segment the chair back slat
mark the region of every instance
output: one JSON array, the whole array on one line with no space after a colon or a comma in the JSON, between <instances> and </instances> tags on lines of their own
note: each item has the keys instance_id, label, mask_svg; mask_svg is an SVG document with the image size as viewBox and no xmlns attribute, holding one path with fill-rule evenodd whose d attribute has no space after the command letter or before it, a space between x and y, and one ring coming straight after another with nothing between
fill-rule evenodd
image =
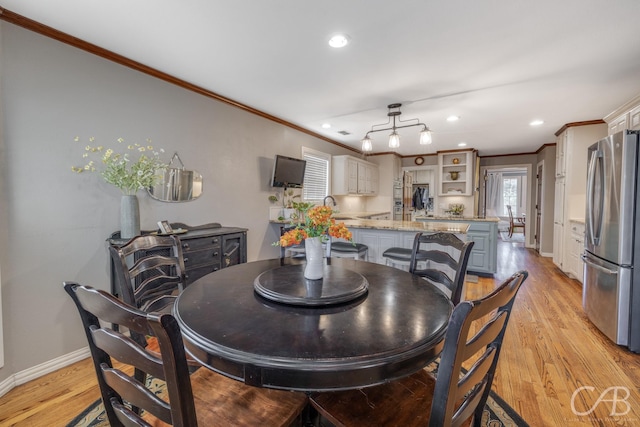
<instances>
[{"instance_id":1,"label":"chair back slat","mask_svg":"<svg viewBox=\"0 0 640 427\"><path fill-rule=\"evenodd\" d=\"M482 382L486 377L491 368L496 355L495 348L493 347L489 347L488 351L484 352L482 355L464 375L462 375L458 382L457 391L457 398L460 399L464 398L469 392L472 389Z\"/></svg>"},{"instance_id":2,"label":"chair back slat","mask_svg":"<svg viewBox=\"0 0 640 427\"><path fill-rule=\"evenodd\" d=\"M121 425L125 427L153 427L152 425L143 420L133 411L128 407L120 403L117 399L113 398L111 401L116 416Z\"/></svg>"},{"instance_id":3,"label":"chair back slat","mask_svg":"<svg viewBox=\"0 0 640 427\"><path fill-rule=\"evenodd\" d=\"M135 365L145 372L156 378L164 379L164 373L162 360L157 358L155 354L151 354L143 349L134 341L120 332L105 328L98 328L93 325L90 329L96 346L104 351L112 357L128 364L133 364L129 361L136 361Z\"/></svg>"},{"instance_id":4,"label":"chair back slat","mask_svg":"<svg viewBox=\"0 0 640 427\"><path fill-rule=\"evenodd\" d=\"M490 320L487 324L483 325L482 329L471 338L467 343L464 350L465 352L463 356L466 359L472 356L481 349L487 346L498 337L504 328L507 321L507 316L505 312L500 312L496 317Z\"/></svg>"},{"instance_id":5,"label":"chair back slat","mask_svg":"<svg viewBox=\"0 0 640 427\"><path fill-rule=\"evenodd\" d=\"M134 238L121 247L110 246L109 248L119 289L119 294L125 303L146 311L148 306L152 304L157 307L157 301L160 296L165 295L177 296L183 289L186 282L183 253L179 238L175 236L142 235ZM164 299L163 301L170 304L172 300Z\"/></svg>"},{"instance_id":6,"label":"chair back slat","mask_svg":"<svg viewBox=\"0 0 640 427\"><path fill-rule=\"evenodd\" d=\"M118 393L122 400L127 402L136 407L142 408L167 424L172 424L172 418L170 405L159 398L141 383L117 369L111 368L103 363L101 367L106 384Z\"/></svg>"},{"instance_id":7,"label":"chair back slat","mask_svg":"<svg viewBox=\"0 0 640 427\"><path fill-rule=\"evenodd\" d=\"M414 239L409 271L414 274L423 277L440 288L444 287L450 294L450 298L455 306L460 302L469 256L475 242L464 242L452 233L435 233L429 234L417 233ZM425 267L421 268L424 263Z\"/></svg>"},{"instance_id":8,"label":"chair back slat","mask_svg":"<svg viewBox=\"0 0 640 427\"><path fill-rule=\"evenodd\" d=\"M127 426L147 426L137 407L165 422L180 427L197 427L197 421L193 396L182 336L176 320L170 314L147 313L126 304L106 292L72 283L65 283L64 287L78 308L89 344L107 417L112 427ZM146 383L136 379L135 375L129 375L124 368L114 369L113 359L130 368L132 372L141 371L165 380L168 401L164 401L153 392ZM122 333L111 328L112 324L128 327L132 334L155 336L160 349L160 358Z\"/></svg>"}]
</instances>

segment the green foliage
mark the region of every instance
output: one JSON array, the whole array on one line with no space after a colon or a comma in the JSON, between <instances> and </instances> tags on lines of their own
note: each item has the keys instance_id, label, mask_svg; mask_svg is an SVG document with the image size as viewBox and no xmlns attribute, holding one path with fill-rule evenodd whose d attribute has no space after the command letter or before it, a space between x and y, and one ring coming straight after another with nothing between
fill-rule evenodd
<instances>
[{"instance_id":1,"label":"green foliage","mask_svg":"<svg viewBox=\"0 0 640 427\"><path fill-rule=\"evenodd\" d=\"M146 145L135 144L123 145L124 139L120 138L116 141L122 145L122 152L117 152L110 148L106 149L102 146L85 145L83 156L88 162L82 167L72 166L72 171L77 173L98 171L98 167L93 157L98 157L104 167L99 172L106 182L115 186L128 195L134 195L138 190L153 187L162 177L161 173L167 166L159 157L164 150L155 151L149 140ZM88 141L92 144L96 141L92 136ZM78 142L80 138L73 139Z\"/></svg>"}]
</instances>

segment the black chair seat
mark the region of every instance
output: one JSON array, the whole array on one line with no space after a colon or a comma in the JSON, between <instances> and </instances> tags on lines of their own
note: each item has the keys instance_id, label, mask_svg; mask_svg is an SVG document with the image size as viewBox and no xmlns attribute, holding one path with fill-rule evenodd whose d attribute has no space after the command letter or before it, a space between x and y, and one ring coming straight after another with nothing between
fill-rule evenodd
<instances>
[{"instance_id":1,"label":"black chair seat","mask_svg":"<svg viewBox=\"0 0 640 427\"><path fill-rule=\"evenodd\" d=\"M408 248L392 247L383 252L383 257L391 259L397 261L403 261L410 262L412 254L412 249Z\"/></svg>"},{"instance_id":2,"label":"black chair seat","mask_svg":"<svg viewBox=\"0 0 640 427\"><path fill-rule=\"evenodd\" d=\"M354 253L359 253L363 252L368 251L368 246L364 244L357 243L341 242L331 242L331 252Z\"/></svg>"}]
</instances>

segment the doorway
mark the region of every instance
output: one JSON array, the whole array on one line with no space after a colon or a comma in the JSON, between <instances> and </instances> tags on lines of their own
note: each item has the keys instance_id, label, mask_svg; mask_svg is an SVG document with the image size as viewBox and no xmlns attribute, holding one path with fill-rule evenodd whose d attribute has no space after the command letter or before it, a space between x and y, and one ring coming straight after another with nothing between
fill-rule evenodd
<instances>
[{"instance_id":1,"label":"doorway","mask_svg":"<svg viewBox=\"0 0 640 427\"><path fill-rule=\"evenodd\" d=\"M480 166L480 214L486 217L499 217L498 231L508 230L509 220L507 205L512 206L514 216L520 216L531 218L525 221L524 245L528 247L528 242L532 242L530 235L535 216L530 215L532 202L531 197L535 189L530 178L532 173L533 165L529 164L516 164L510 165Z\"/></svg>"}]
</instances>

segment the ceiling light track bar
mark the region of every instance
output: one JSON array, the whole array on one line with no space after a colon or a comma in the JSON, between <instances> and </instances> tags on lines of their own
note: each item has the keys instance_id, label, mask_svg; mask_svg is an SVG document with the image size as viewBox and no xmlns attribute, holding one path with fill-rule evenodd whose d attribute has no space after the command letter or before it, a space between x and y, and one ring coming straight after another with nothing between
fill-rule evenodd
<instances>
[{"instance_id":1,"label":"ceiling light track bar","mask_svg":"<svg viewBox=\"0 0 640 427\"><path fill-rule=\"evenodd\" d=\"M415 118L407 120L402 120L398 117L402 114L400 108L402 104L398 103L388 104L388 112L387 114L389 118L387 122L383 124L373 125L370 131L368 131L362 141L362 152L372 151L372 142L369 135L372 133L391 130L392 132L389 138L389 148L395 148L399 147L400 137L397 132L397 129L419 126L423 127L420 133L420 144L426 145L432 142L430 130L427 125L419 121L419 119ZM401 125L396 125L396 118L399 123L408 123L414 121L418 121L416 123ZM392 123L392 126L380 129L375 129L376 127L383 126L387 126Z\"/></svg>"}]
</instances>

